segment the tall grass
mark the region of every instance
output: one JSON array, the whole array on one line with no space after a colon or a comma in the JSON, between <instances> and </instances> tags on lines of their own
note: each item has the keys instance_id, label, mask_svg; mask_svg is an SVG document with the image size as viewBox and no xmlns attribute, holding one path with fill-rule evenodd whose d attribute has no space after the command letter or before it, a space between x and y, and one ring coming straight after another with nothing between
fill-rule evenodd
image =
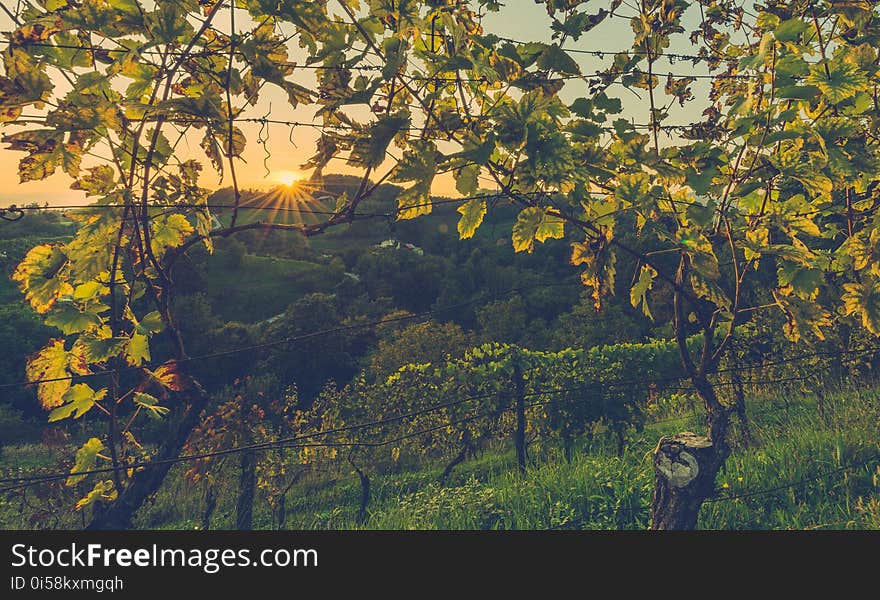
<instances>
[{"instance_id":1,"label":"tall grass","mask_svg":"<svg viewBox=\"0 0 880 600\"><path fill-rule=\"evenodd\" d=\"M374 478L366 528L393 529L646 529L653 477L651 459L658 437L684 430L700 431L699 416L680 407L672 407L630 440L623 456L616 456L613 443L599 437L583 445L569 463L555 448L534 448L530 469L524 477L518 473L512 451L501 446L459 466L444 486L438 482L441 465L427 465ZM719 493L701 512L699 526L708 529L880 529L880 394L876 388L826 392L824 419L819 416L815 398L783 393L772 400L753 398L748 405L753 438L748 446L735 425L732 437L733 452L717 482ZM295 486L288 495L286 527L297 529L354 529L360 489L356 478L312 477ZM138 527L199 529L204 508L204 488L186 482L178 465L150 506L139 515ZM213 529L233 527L237 473L235 461L228 461L217 470L218 505L210 523ZM8 448L7 462L36 464L42 449ZM254 527L267 528L274 526L265 496L257 495ZM22 526L22 514L0 509L3 527Z\"/></svg>"}]
</instances>

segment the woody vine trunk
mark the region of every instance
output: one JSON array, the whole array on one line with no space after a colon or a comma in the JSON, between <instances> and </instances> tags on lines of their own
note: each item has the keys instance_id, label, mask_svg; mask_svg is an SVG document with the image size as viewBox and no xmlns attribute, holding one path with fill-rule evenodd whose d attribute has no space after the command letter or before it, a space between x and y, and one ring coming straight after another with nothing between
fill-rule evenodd
<instances>
[{"instance_id":1,"label":"woody vine trunk","mask_svg":"<svg viewBox=\"0 0 880 600\"><path fill-rule=\"evenodd\" d=\"M695 530L701 505L715 493L715 479L730 453L727 438L731 411L722 403L707 376L717 362L717 350L714 346L714 323L711 318L701 317L699 307L694 307L698 317L702 321L703 343L696 364L687 343L685 300L680 290L687 275L688 261L683 256L676 277L677 288L674 294L674 321L676 337L683 365L706 410L706 436L701 436L691 432L682 432L674 436L661 438L653 454L654 476L654 490L650 510L650 529L655 530ZM724 341L730 341L734 325Z\"/></svg>"},{"instance_id":2,"label":"woody vine trunk","mask_svg":"<svg viewBox=\"0 0 880 600\"><path fill-rule=\"evenodd\" d=\"M207 403L208 397L206 392L194 381L192 386L181 394L180 399L186 408L180 419L176 423L169 423L169 430L164 442L153 459L149 467L135 472L125 488L114 502L106 506L100 511L96 511L87 529L94 530L119 530L132 528L134 516L149 498L159 490L168 472L178 458L192 431L198 423L199 416Z\"/></svg>"}]
</instances>

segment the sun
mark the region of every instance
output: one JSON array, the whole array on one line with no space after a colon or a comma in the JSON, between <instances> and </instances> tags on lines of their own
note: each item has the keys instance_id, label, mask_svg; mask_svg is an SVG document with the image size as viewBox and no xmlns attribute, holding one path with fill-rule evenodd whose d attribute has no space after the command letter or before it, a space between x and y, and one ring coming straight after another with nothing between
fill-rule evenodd
<instances>
[{"instance_id":1,"label":"sun","mask_svg":"<svg viewBox=\"0 0 880 600\"><path fill-rule=\"evenodd\" d=\"M320 184L301 171L289 170L271 171L265 181L272 183L272 188L248 196L244 205L245 210L257 211L259 220L278 223L304 225L316 224L334 208L326 206L326 198L316 195L321 191Z\"/></svg>"},{"instance_id":2,"label":"sun","mask_svg":"<svg viewBox=\"0 0 880 600\"><path fill-rule=\"evenodd\" d=\"M273 172L271 178L272 180L287 187L292 187L299 182L303 180L303 175L299 172L287 170Z\"/></svg>"}]
</instances>

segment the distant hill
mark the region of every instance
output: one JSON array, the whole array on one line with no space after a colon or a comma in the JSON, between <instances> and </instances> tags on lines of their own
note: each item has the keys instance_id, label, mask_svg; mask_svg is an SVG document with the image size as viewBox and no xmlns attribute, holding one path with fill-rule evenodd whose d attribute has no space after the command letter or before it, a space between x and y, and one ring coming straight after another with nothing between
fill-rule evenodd
<instances>
[{"instance_id":1,"label":"distant hill","mask_svg":"<svg viewBox=\"0 0 880 600\"><path fill-rule=\"evenodd\" d=\"M457 240L458 202L442 203L450 198L436 196L432 199L440 202L429 215L417 219L400 221L379 216L360 219L350 224L330 229L323 235L297 242L319 253L336 254L345 250L364 249L389 239L394 239L421 247L438 249L437 243L440 238ZM333 212L336 198L344 193L353 198L360 186L361 178L348 175L330 174L324 176L319 184L309 182L302 184L303 189L297 192L297 187L277 186L269 191L243 189L237 223L244 224L259 220L290 224L311 224L325 220L329 215L317 213ZM511 225L515 220L518 209L503 201L492 209L475 237L495 240L509 240ZM381 184L369 197L359 204L357 212L362 215L377 215L392 214L397 206L397 197L404 188L390 184ZM228 224L232 211L229 207L235 202L232 188L226 187L218 190L209 197L208 204L221 221ZM252 240L248 244L252 252L263 254L275 254L282 245L290 242L291 232L264 232L260 235L270 243L257 245ZM270 242L274 239L278 240L277 245Z\"/></svg>"},{"instance_id":2,"label":"distant hill","mask_svg":"<svg viewBox=\"0 0 880 600\"><path fill-rule=\"evenodd\" d=\"M309 224L321 221L326 215L316 215L309 211L329 212L334 210L337 197L347 193L349 198L354 197L360 187L361 179L353 176L332 174L324 176L320 181L304 181L290 187L279 185L267 191L247 189L241 191L241 200L239 204L239 222L246 223L255 220L268 220L271 216L272 222ZM360 206L359 211L365 212L388 211L403 188L389 184L381 184ZM227 215L231 213L230 206L234 204L234 193L231 187L226 187L213 192L207 202L216 215Z\"/></svg>"}]
</instances>

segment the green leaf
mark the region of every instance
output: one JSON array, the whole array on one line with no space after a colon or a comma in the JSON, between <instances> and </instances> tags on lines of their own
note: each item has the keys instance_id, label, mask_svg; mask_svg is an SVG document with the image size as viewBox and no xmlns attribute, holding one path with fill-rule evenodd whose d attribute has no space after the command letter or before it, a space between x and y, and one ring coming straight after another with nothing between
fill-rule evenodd
<instances>
[{"instance_id":1,"label":"green leaf","mask_svg":"<svg viewBox=\"0 0 880 600\"><path fill-rule=\"evenodd\" d=\"M92 437L76 452L74 465L70 472L70 476L66 479L66 486L71 487L77 484L85 478L85 475L77 475L77 473L93 470L96 464L97 456L106 449L102 441L98 438Z\"/></svg>"},{"instance_id":2,"label":"green leaf","mask_svg":"<svg viewBox=\"0 0 880 600\"><path fill-rule=\"evenodd\" d=\"M818 295L820 287L825 282L824 275L821 270L807 267L792 261L780 260L777 272L777 278L781 293L785 295L793 294L805 300L815 300Z\"/></svg>"},{"instance_id":3,"label":"green leaf","mask_svg":"<svg viewBox=\"0 0 880 600\"><path fill-rule=\"evenodd\" d=\"M222 175L224 167L224 153L217 139L212 131L208 129L199 144L215 169Z\"/></svg>"},{"instance_id":4,"label":"green leaf","mask_svg":"<svg viewBox=\"0 0 880 600\"><path fill-rule=\"evenodd\" d=\"M776 91L776 96L783 99L810 100L821 94L818 87L812 85L806 86L788 85L780 88Z\"/></svg>"},{"instance_id":5,"label":"green leaf","mask_svg":"<svg viewBox=\"0 0 880 600\"><path fill-rule=\"evenodd\" d=\"M143 316L140 321L137 328L140 332L145 334L150 333L159 333L165 329L165 323L161 315L158 311L153 311Z\"/></svg>"},{"instance_id":6,"label":"green leaf","mask_svg":"<svg viewBox=\"0 0 880 600\"><path fill-rule=\"evenodd\" d=\"M685 174L687 185L691 187L697 195L706 195L713 182L714 178L720 176L720 171L716 164L712 164L699 171L691 167L686 169Z\"/></svg>"},{"instance_id":7,"label":"green leaf","mask_svg":"<svg viewBox=\"0 0 880 600\"><path fill-rule=\"evenodd\" d=\"M805 330L821 340L826 339L822 327L830 327L833 323L831 314L819 303L801 299L794 295L786 296L774 292L773 296L777 304L784 313L786 320L783 331L789 341L796 342L800 340Z\"/></svg>"},{"instance_id":8,"label":"green leaf","mask_svg":"<svg viewBox=\"0 0 880 600\"><path fill-rule=\"evenodd\" d=\"M650 183L648 174L640 171L632 173L621 173L618 177L618 184L614 192L615 197L629 204L637 204L643 201L648 197L650 190Z\"/></svg>"},{"instance_id":9,"label":"green leaf","mask_svg":"<svg viewBox=\"0 0 880 600\"><path fill-rule=\"evenodd\" d=\"M794 41L798 40L803 33L808 30L811 26L802 20L795 18L790 18L783 21L773 32L774 36L778 41L785 42Z\"/></svg>"},{"instance_id":10,"label":"green leaf","mask_svg":"<svg viewBox=\"0 0 880 600\"><path fill-rule=\"evenodd\" d=\"M115 189L116 185L115 176L113 168L108 165L102 165L88 169L88 175L84 176L77 180L71 185L71 189L85 191L87 196L105 196L111 193Z\"/></svg>"},{"instance_id":11,"label":"green leaf","mask_svg":"<svg viewBox=\"0 0 880 600\"><path fill-rule=\"evenodd\" d=\"M81 348L85 357L90 363L105 362L111 358L118 356L125 350L128 340L126 337L96 337L92 335L86 335L80 337L77 341L77 347ZM110 328L105 328L108 332Z\"/></svg>"},{"instance_id":12,"label":"green leaf","mask_svg":"<svg viewBox=\"0 0 880 600\"><path fill-rule=\"evenodd\" d=\"M148 415L152 418L156 419L160 419L169 413L170 409L158 405L158 399L153 396L152 395L140 392L136 392L133 397L133 402L138 406L146 410Z\"/></svg>"},{"instance_id":13,"label":"green leaf","mask_svg":"<svg viewBox=\"0 0 880 600\"><path fill-rule=\"evenodd\" d=\"M389 37L383 41L383 52L385 56L385 63L382 68L382 75L387 80L392 80L407 62L407 46L405 41L398 37Z\"/></svg>"},{"instance_id":14,"label":"green leaf","mask_svg":"<svg viewBox=\"0 0 880 600\"><path fill-rule=\"evenodd\" d=\"M94 404L102 399L106 396L107 390L103 388L97 392L86 384L76 384L69 389L63 396L64 404L50 412L48 419L49 422L55 422L69 417L73 415L74 419L80 418L94 406Z\"/></svg>"},{"instance_id":15,"label":"green leaf","mask_svg":"<svg viewBox=\"0 0 880 600\"><path fill-rule=\"evenodd\" d=\"M548 239L561 239L564 235L564 222L561 218L550 215L543 209L539 207L527 207L520 212L513 227L512 234L513 247L516 252L526 251L530 253L534 250L534 241L544 242Z\"/></svg>"},{"instance_id":16,"label":"green leaf","mask_svg":"<svg viewBox=\"0 0 880 600\"><path fill-rule=\"evenodd\" d=\"M692 287L697 296L705 299L711 302L720 308L723 308L729 311L731 306L731 301L727 295L716 282L703 275L697 271L691 271L690 275L690 279Z\"/></svg>"},{"instance_id":17,"label":"green leaf","mask_svg":"<svg viewBox=\"0 0 880 600\"><path fill-rule=\"evenodd\" d=\"M169 44L177 42L185 42L192 38L194 34L193 26L187 21L185 9L177 3L160 3L155 11L147 15L148 21L147 30L152 38L159 42Z\"/></svg>"},{"instance_id":18,"label":"green leaf","mask_svg":"<svg viewBox=\"0 0 880 600\"><path fill-rule=\"evenodd\" d=\"M154 253L160 255L164 252L166 248L178 246L184 242L188 236L194 232L194 228L189 222L185 216L181 214L173 214L163 219L154 219L151 224L152 234L151 244Z\"/></svg>"},{"instance_id":19,"label":"green leaf","mask_svg":"<svg viewBox=\"0 0 880 600\"><path fill-rule=\"evenodd\" d=\"M652 289L655 277L658 275L657 271L648 265L643 265L641 269L638 281L633 286L630 291L630 298L632 306L635 308L641 305L643 313L650 319L653 319L647 299L647 292Z\"/></svg>"},{"instance_id":20,"label":"green leaf","mask_svg":"<svg viewBox=\"0 0 880 600\"><path fill-rule=\"evenodd\" d=\"M89 311L81 311L73 302L58 302L45 320L45 324L59 329L66 335L92 330L101 325L102 321L98 315Z\"/></svg>"},{"instance_id":21,"label":"green leaf","mask_svg":"<svg viewBox=\"0 0 880 600\"><path fill-rule=\"evenodd\" d=\"M755 260L755 269L759 267L759 260L770 244L769 228L765 227L757 227L752 229L748 229L745 234L745 238L743 241L743 248L744 256L747 261Z\"/></svg>"},{"instance_id":22,"label":"green leaf","mask_svg":"<svg viewBox=\"0 0 880 600\"><path fill-rule=\"evenodd\" d=\"M776 71L777 77L805 77L809 72L809 65L801 56L795 55L787 55L776 61Z\"/></svg>"},{"instance_id":23,"label":"green leaf","mask_svg":"<svg viewBox=\"0 0 880 600\"><path fill-rule=\"evenodd\" d=\"M358 133L353 145L348 163L353 166L369 168L378 168L386 159L386 153L394 137L409 127L410 117L408 113L403 112L392 115L384 115L364 132Z\"/></svg>"},{"instance_id":24,"label":"green leaf","mask_svg":"<svg viewBox=\"0 0 880 600\"><path fill-rule=\"evenodd\" d=\"M458 230L460 239L468 239L472 237L481 224L487 212L487 204L485 200L473 199L458 207L457 211L462 215L458 223Z\"/></svg>"},{"instance_id":25,"label":"green leaf","mask_svg":"<svg viewBox=\"0 0 880 600\"><path fill-rule=\"evenodd\" d=\"M281 82L281 86L287 94L288 100L292 108L294 108L301 104L309 103L312 99L315 92L297 83L286 79Z\"/></svg>"},{"instance_id":26,"label":"green leaf","mask_svg":"<svg viewBox=\"0 0 880 600\"><path fill-rule=\"evenodd\" d=\"M470 164L459 169L455 172L456 186L457 191L465 196L473 194L478 189L478 180L481 169L480 165L476 164Z\"/></svg>"},{"instance_id":27,"label":"green leaf","mask_svg":"<svg viewBox=\"0 0 880 600\"><path fill-rule=\"evenodd\" d=\"M405 190L398 195L398 209L397 213L398 219L403 220L413 219L423 215L431 214L433 207L430 197L430 182L419 182Z\"/></svg>"},{"instance_id":28,"label":"green leaf","mask_svg":"<svg viewBox=\"0 0 880 600\"><path fill-rule=\"evenodd\" d=\"M587 119L594 118L594 100L581 97L576 99L569 107L570 111L577 116Z\"/></svg>"},{"instance_id":29,"label":"green leaf","mask_svg":"<svg viewBox=\"0 0 880 600\"><path fill-rule=\"evenodd\" d=\"M547 47L540 55L537 62L540 69L557 72L566 75L579 75L581 72L578 63L555 43Z\"/></svg>"},{"instance_id":30,"label":"green leaf","mask_svg":"<svg viewBox=\"0 0 880 600\"><path fill-rule=\"evenodd\" d=\"M137 0L107 0L108 4L116 10L124 14L128 17L140 17L140 7Z\"/></svg>"},{"instance_id":31,"label":"green leaf","mask_svg":"<svg viewBox=\"0 0 880 600\"><path fill-rule=\"evenodd\" d=\"M564 219L545 213L539 224L535 235L535 239L542 243L549 239L562 239L564 236Z\"/></svg>"},{"instance_id":32,"label":"green leaf","mask_svg":"<svg viewBox=\"0 0 880 600\"><path fill-rule=\"evenodd\" d=\"M610 114L618 114L622 112L622 101L618 98L610 98L605 92L601 92L592 98L595 108Z\"/></svg>"},{"instance_id":33,"label":"green leaf","mask_svg":"<svg viewBox=\"0 0 880 600\"><path fill-rule=\"evenodd\" d=\"M827 62L828 74L823 64L814 65L810 70L810 75L806 78L805 82L819 88L824 99L831 104L837 104L853 96L867 85L867 79L864 73L856 66L836 58Z\"/></svg>"},{"instance_id":34,"label":"green leaf","mask_svg":"<svg viewBox=\"0 0 880 600\"><path fill-rule=\"evenodd\" d=\"M399 183L413 181L421 182L433 180L437 170L437 147L433 142L414 141L405 153L395 168L391 181Z\"/></svg>"},{"instance_id":35,"label":"green leaf","mask_svg":"<svg viewBox=\"0 0 880 600\"><path fill-rule=\"evenodd\" d=\"M702 276L712 280L717 280L720 274L719 272L718 261L711 243L701 230L695 227L680 228L677 233L680 245L690 256L694 270L700 273Z\"/></svg>"},{"instance_id":36,"label":"green leaf","mask_svg":"<svg viewBox=\"0 0 880 600\"><path fill-rule=\"evenodd\" d=\"M149 340L146 335L136 332L131 337L126 348L125 356L128 364L132 366L140 366L144 361L149 362L151 358L149 346Z\"/></svg>"},{"instance_id":37,"label":"green leaf","mask_svg":"<svg viewBox=\"0 0 880 600\"><path fill-rule=\"evenodd\" d=\"M689 204L685 210L688 222L692 222L702 227L707 227L711 225L714 219L716 208L716 203L711 199L704 205L697 202Z\"/></svg>"},{"instance_id":38,"label":"green leaf","mask_svg":"<svg viewBox=\"0 0 880 600\"><path fill-rule=\"evenodd\" d=\"M73 293L73 299L79 301L91 301L105 295L109 294L109 287L106 285L98 281L89 281L75 286Z\"/></svg>"}]
</instances>

